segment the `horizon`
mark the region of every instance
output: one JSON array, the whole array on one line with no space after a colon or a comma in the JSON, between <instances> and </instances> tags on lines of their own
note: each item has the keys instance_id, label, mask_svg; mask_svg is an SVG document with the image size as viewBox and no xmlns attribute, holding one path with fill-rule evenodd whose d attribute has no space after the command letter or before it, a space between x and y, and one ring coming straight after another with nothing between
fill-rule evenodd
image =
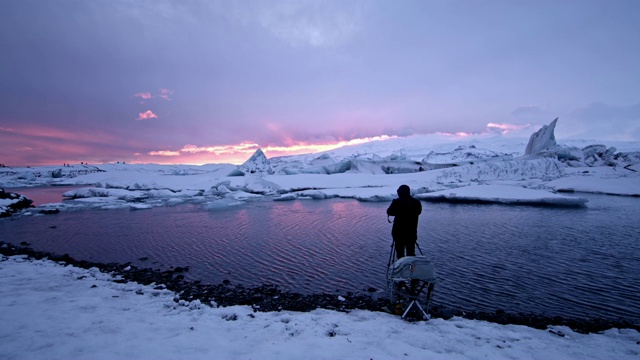
<instances>
[{"instance_id":1,"label":"horizon","mask_svg":"<svg viewBox=\"0 0 640 360\"><path fill-rule=\"evenodd\" d=\"M348 145L421 134L460 136L484 134L533 133L559 116L556 139L595 139L599 141L640 141L640 68L635 65L640 55L640 44L634 39L640 31L640 3L631 0L517 3L500 0L470 1L407 1L400 4L383 1L225 1L81 2L70 0L53 2L0 0L0 46L7 55L0 58L0 162L9 166L60 165L66 163L201 164L242 163L259 148L269 157L316 153Z\"/></svg>"}]
</instances>

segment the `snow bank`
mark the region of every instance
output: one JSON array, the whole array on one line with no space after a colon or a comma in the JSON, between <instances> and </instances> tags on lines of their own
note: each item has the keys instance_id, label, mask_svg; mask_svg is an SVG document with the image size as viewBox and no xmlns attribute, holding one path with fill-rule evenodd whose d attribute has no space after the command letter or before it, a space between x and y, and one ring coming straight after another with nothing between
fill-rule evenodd
<instances>
[{"instance_id":1,"label":"snow bank","mask_svg":"<svg viewBox=\"0 0 640 360\"><path fill-rule=\"evenodd\" d=\"M545 184L545 186L556 191L565 192L574 192L597 193L613 195L636 196L640 196L640 176L635 176L612 178L602 178L595 176L574 176L553 180Z\"/></svg>"},{"instance_id":2,"label":"snow bank","mask_svg":"<svg viewBox=\"0 0 640 360\"><path fill-rule=\"evenodd\" d=\"M542 190L533 190L514 186L498 185L478 185L476 186L469 186L429 193L419 194L415 196L416 198L430 201L444 201L458 203L493 203L517 205L545 205L568 206L581 206L586 204L588 200L583 198L566 196L552 193Z\"/></svg>"},{"instance_id":3,"label":"snow bank","mask_svg":"<svg viewBox=\"0 0 640 360\"><path fill-rule=\"evenodd\" d=\"M0 330L2 358L9 359L243 359L389 359L414 358L461 359L636 359L640 353L638 346L640 335L636 330L612 329L599 334L579 334L565 327L552 327L545 331L516 325L503 325L457 318L449 320L433 319L427 322L408 323L393 315L359 310L347 313L325 310L300 313L287 311L260 313L247 306L213 308L199 302L174 301L175 294L156 284L145 286L135 283L118 283L109 275L94 269L87 270L58 264L47 260L32 261L20 256L2 257L0 261Z\"/></svg>"}]
</instances>

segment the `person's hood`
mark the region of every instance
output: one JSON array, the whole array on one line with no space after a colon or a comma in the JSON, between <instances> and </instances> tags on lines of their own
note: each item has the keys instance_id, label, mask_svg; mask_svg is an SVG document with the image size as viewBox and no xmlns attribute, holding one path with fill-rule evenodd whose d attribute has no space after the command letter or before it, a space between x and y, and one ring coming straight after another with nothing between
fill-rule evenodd
<instances>
[{"instance_id":1,"label":"person's hood","mask_svg":"<svg viewBox=\"0 0 640 360\"><path fill-rule=\"evenodd\" d=\"M409 186L405 185L401 185L397 190L397 193L400 198L404 198L412 196L411 195L411 194Z\"/></svg>"}]
</instances>

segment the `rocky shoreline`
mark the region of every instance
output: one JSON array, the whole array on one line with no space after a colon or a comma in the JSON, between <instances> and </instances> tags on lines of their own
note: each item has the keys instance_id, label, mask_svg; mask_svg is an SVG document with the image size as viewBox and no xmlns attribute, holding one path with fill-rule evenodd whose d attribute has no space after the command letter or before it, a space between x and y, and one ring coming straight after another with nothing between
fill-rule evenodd
<instances>
[{"instance_id":1,"label":"rocky shoreline","mask_svg":"<svg viewBox=\"0 0 640 360\"><path fill-rule=\"evenodd\" d=\"M0 254L5 256L24 255L34 259L46 259L87 269L94 267L112 275L115 282L123 282L134 281L145 285L158 284L158 289L167 289L176 292L175 302L182 300L189 301L199 300L203 304L225 307L236 305L250 306L256 311L310 311L320 308L346 312L357 309L388 312L389 302L387 298L374 296L366 293L347 293L343 298L333 294L312 294L308 295L284 291L271 284L254 287L247 287L224 281L220 284L206 284L199 281L187 281L183 275L189 267L178 267L164 271L146 268L140 268L127 264L110 263L106 264L72 259L68 254L60 255L34 250L24 243L19 246L0 241ZM551 325L561 325L566 326L579 333L595 333L614 328L628 328L640 331L640 324L635 324L625 320L615 320L598 318L588 319L579 319L531 313L510 313L501 309L494 312L470 311L449 308L439 305L431 306L429 313L434 318L450 319L455 316L475 320L481 320L505 325L510 324L523 325L538 329L546 329ZM561 333L550 331L560 336L565 336Z\"/></svg>"}]
</instances>

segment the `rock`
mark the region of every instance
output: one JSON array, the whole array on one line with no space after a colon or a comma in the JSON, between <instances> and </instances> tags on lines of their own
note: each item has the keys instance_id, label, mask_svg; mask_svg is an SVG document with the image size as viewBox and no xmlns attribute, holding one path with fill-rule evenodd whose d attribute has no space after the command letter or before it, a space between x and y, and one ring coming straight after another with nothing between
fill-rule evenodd
<instances>
[{"instance_id":1,"label":"rock","mask_svg":"<svg viewBox=\"0 0 640 360\"><path fill-rule=\"evenodd\" d=\"M9 192L5 192L4 189L0 189L0 217L8 217L15 213L28 208L33 207L32 205L33 201L30 199L16 193Z\"/></svg>"},{"instance_id":2,"label":"rock","mask_svg":"<svg viewBox=\"0 0 640 360\"><path fill-rule=\"evenodd\" d=\"M231 177L240 176L244 176L244 173L239 169L235 169L231 171L227 176Z\"/></svg>"},{"instance_id":3,"label":"rock","mask_svg":"<svg viewBox=\"0 0 640 360\"><path fill-rule=\"evenodd\" d=\"M60 168L53 171L52 172L52 178L61 178L63 177L62 170Z\"/></svg>"},{"instance_id":4,"label":"rock","mask_svg":"<svg viewBox=\"0 0 640 360\"><path fill-rule=\"evenodd\" d=\"M549 125L545 125L539 130L531 135L531 136L525 150L525 155L535 155L547 150L554 149L557 145L555 138L554 132L558 119L559 118L555 118Z\"/></svg>"},{"instance_id":5,"label":"rock","mask_svg":"<svg viewBox=\"0 0 640 360\"><path fill-rule=\"evenodd\" d=\"M56 208L57 209L43 209L38 212L41 214L49 215L53 214L57 214L60 213L60 210Z\"/></svg>"}]
</instances>

